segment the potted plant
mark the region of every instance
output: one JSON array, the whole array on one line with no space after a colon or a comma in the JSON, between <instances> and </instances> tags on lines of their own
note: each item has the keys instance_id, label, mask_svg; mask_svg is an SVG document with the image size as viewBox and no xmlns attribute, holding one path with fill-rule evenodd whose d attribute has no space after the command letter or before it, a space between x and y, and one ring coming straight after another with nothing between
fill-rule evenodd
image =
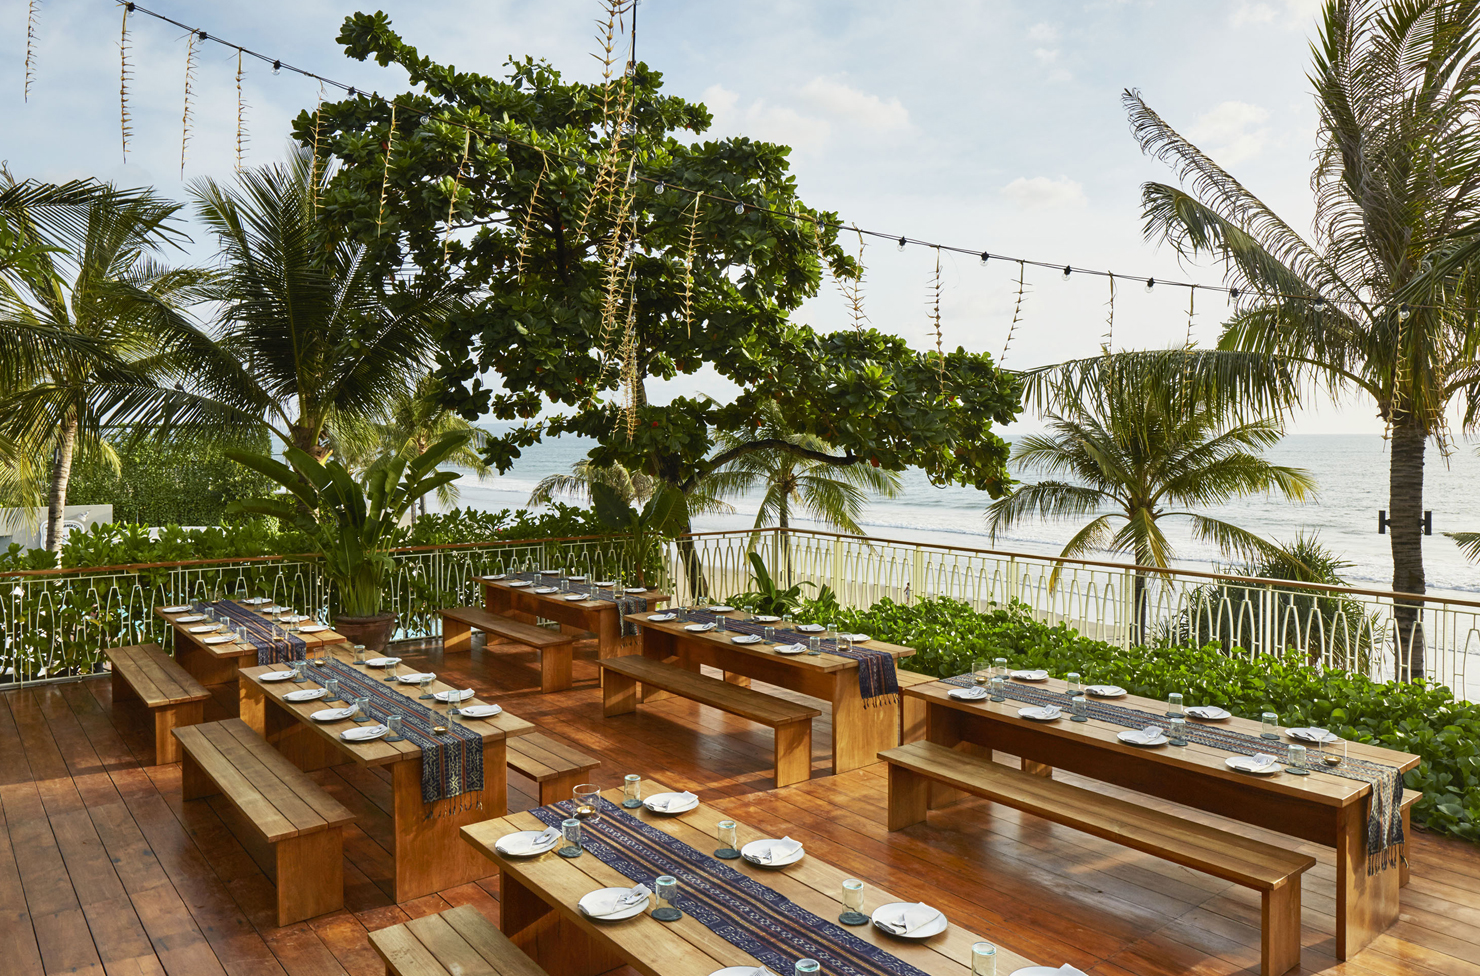
<instances>
[{"instance_id":1,"label":"potted plant","mask_svg":"<svg viewBox=\"0 0 1480 976\"><path fill-rule=\"evenodd\" d=\"M286 495L230 502L227 511L273 516L300 529L312 542L323 559L323 571L332 583L338 603L333 628L348 639L382 653L394 629L395 614L384 612L384 581L394 565L389 551L405 537L401 521L418 499L461 476L454 472L436 472L436 466L465 443L470 434L461 431L441 439L417 457L398 453L377 459L358 481L338 460L321 462L300 449L289 447L285 452L286 464L267 456L234 449L225 452L233 459L283 486Z\"/></svg>"}]
</instances>

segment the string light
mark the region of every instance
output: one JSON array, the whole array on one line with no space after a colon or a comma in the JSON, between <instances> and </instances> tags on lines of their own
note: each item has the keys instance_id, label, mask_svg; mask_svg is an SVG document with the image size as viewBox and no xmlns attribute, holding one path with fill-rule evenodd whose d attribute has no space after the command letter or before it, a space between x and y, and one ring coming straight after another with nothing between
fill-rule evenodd
<instances>
[{"instance_id":1,"label":"string light","mask_svg":"<svg viewBox=\"0 0 1480 976\"><path fill-rule=\"evenodd\" d=\"M1156 280L1153 278L1148 278L1145 285L1145 289L1148 293L1152 292L1156 284Z\"/></svg>"},{"instance_id":2,"label":"string light","mask_svg":"<svg viewBox=\"0 0 1480 976\"><path fill-rule=\"evenodd\" d=\"M990 254L987 252L982 252L980 256L980 262L982 266L986 266L990 258Z\"/></svg>"},{"instance_id":3,"label":"string light","mask_svg":"<svg viewBox=\"0 0 1480 976\"><path fill-rule=\"evenodd\" d=\"M1070 277L1072 272L1071 266L1065 265L1062 271L1063 279L1067 281Z\"/></svg>"},{"instance_id":4,"label":"string light","mask_svg":"<svg viewBox=\"0 0 1480 976\"><path fill-rule=\"evenodd\" d=\"M282 65L281 61L275 60L272 63L272 74L276 76L281 74Z\"/></svg>"},{"instance_id":5,"label":"string light","mask_svg":"<svg viewBox=\"0 0 1480 976\"><path fill-rule=\"evenodd\" d=\"M1410 317L1411 313L1409 305L1404 303L1399 306L1398 315L1400 321L1405 321Z\"/></svg>"},{"instance_id":6,"label":"string light","mask_svg":"<svg viewBox=\"0 0 1480 976\"><path fill-rule=\"evenodd\" d=\"M899 251L903 252L906 248L907 241L905 237L901 236L898 240L897 245Z\"/></svg>"},{"instance_id":7,"label":"string light","mask_svg":"<svg viewBox=\"0 0 1480 976\"><path fill-rule=\"evenodd\" d=\"M743 215L745 212L745 204L736 202L734 210L737 215Z\"/></svg>"},{"instance_id":8,"label":"string light","mask_svg":"<svg viewBox=\"0 0 1480 976\"><path fill-rule=\"evenodd\" d=\"M656 183L653 191L655 195L663 195L665 188L664 182L660 182Z\"/></svg>"}]
</instances>

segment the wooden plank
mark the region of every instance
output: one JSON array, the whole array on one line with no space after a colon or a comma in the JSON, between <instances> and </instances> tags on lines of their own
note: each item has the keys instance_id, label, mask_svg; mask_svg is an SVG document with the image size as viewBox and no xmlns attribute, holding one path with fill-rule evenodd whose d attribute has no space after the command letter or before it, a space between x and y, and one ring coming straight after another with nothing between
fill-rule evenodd
<instances>
[{"instance_id":1,"label":"wooden plank","mask_svg":"<svg viewBox=\"0 0 1480 976\"><path fill-rule=\"evenodd\" d=\"M254 756L279 782L312 810L329 827L342 826L355 821L355 815L311 778L274 751L250 728L241 720L227 720L217 724L221 732L229 735Z\"/></svg>"},{"instance_id":2,"label":"wooden plank","mask_svg":"<svg viewBox=\"0 0 1480 976\"><path fill-rule=\"evenodd\" d=\"M759 723L773 726L791 723L821 715L820 709L788 701L750 689L729 684L724 681L637 656L600 660L600 667L701 703L722 709Z\"/></svg>"},{"instance_id":3,"label":"wooden plank","mask_svg":"<svg viewBox=\"0 0 1480 976\"><path fill-rule=\"evenodd\" d=\"M502 976L545 976L542 970L497 929L482 913L470 905L464 905L442 912L439 917L443 920L493 967Z\"/></svg>"},{"instance_id":4,"label":"wooden plank","mask_svg":"<svg viewBox=\"0 0 1480 976\"><path fill-rule=\"evenodd\" d=\"M442 914L414 918L406 924L406 928L430 953L445 972L462 976L500 976L498 969L465 939L461 933L447 922Z\"/></svg>"},{"instance_id":5,"label":"wooden plank","mask_svg":"<svg viewBox=\"0 0 1480 976\"><path fill-rule=\"evenodd\" d=\"M573 748L541 734L537 733L508 740L507 745L509 765L525 775L539 782L572 771L588 771L600 765L600 761L583 754Z\"/></svg>"},{"instance_id":6,"label":"wooden plank","mask_svg":"<svg viewBox=\"0 0 1480 976\"><path fill-rule=\"evenodd\" d=\"M469 626L537 648L544 648L573 643L573 638L538 626L524 623L475 607L453 607L441 609L437 612L445 618L456 620Z\"/></svg>"},{"instance_id":7,"label":"wooden plank","mask_svg":"<svg viewBox=\"0 0 1480 976\"><path fill-rule=\"evenodd\" d=\"M388 976L437 976L442 970L436 957L403 924L390 926L370 932L369 941L384 962Z\"/></svg>"},{"instance_id":8,"label":"wooden plank","mask_svg":"<svg viewBox=\"0 0 1480 976\"><path fill-rule=\"evenodd\" d=\"M260 833L270 842L297 835L298 830L294 823L281 813L272 801L262 795L248 775L222 753L216 744L204 734L205 724L178 729L174 732L184 750L197 765L201 773L213 783Z\"/></svg>"}]
</instances>

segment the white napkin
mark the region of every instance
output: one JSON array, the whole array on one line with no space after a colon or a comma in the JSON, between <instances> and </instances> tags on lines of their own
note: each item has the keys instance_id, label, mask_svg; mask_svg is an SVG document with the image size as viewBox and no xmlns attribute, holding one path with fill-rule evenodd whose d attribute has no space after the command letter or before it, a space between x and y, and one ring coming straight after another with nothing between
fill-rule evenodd
<instances>
[{"instance_id":1,"label":"white napkin","mask_svg":"<svg viewBox=\"0 0 1480 976\"><path fill-rule=\"evenodd\" d=\"M867 642L871 640L870 635L866 634L853 633L840 635L854 642Z\"/></svg>"},{"instance_id":2,"label":"white napkin","mask_svg":"<svg viewBox=\"0 0 1480 976\"><path fill-rule=\"evenodd\" d=\"M731 638L733 643L742 644L753 644L761 642L764 639L759 635L742 634Z\"/></svg>"},{"instance_id":3,"label":"white napkin","mask_svg":"<svg viewBox=\"0 0 1480 976\"><path fill-rule=\"evenodd\" d=\"M665 622L672 621L677 619L677 613L662 613L660 614L655 614L647 618L650 622Z\"/></svg>"},{"instance_id":4,"label":"white napkin","mask_svg":"<svg viewBox=\"0 0 1480 976\"><path fill-rule=\"evenodd\" d=\"M807 645L799 643L784 645L776 645L773 649L778 653L800 653L808 650Z\"/></svg>"},{"instance_id":5,"label":"white napkin","mask_svg":"<svg viewBox=\"0 0 1480 976\"><path fill-rule=\"evenodd\" d=\"M816 624L800 624L796 629L801 632L812 633L820 633L825 631L826 627Z\"/></svg>"},{"instance_id":6,"label":"white napkin","mask_svg":"<svg viewBox=\"0 0 1480 976\"><path fill-rule=\"evenodd\" d=\"M1054 705L1049 705L1026 710L1032 717L1046 720L1057 719L1062 713L1061 707Z\"/></svg>"},{"instance_id":7,"label":"white napkin","mask_svg":"<svg viewBox=\"0 0 1480 976\"><path fill-rule=\"evenodd\" d=\"M1257 753L1247 758L1250 764L1258 768L1265 768L1279 761L1277 757L1269 754L1261 753Z\"/></svg>"},{"instance_id":8,"label":"white napkin","mask_svg":"<svg viewBox=\"0 0 1480 976\"><path fill-rule=\"evenodd\" d=\"M960 700L980 700L989 697L989 692L984 688L975 686L971 687L952 688L948 693L948 697Z\"/></svg>"},{"instance_id":9,"label":"white napkin","mask_svg":"<svg viewBox=\"0 0 1480 976\"><path fill-rule=\"evenodd\" d=\"M561 837L560 829L553 827L548 827L537 835L521 834L511 836L502 840L499 845L504 852L517 855L522 854L531 854L545 847Z\"/></svg>"},{"instance_id":10,"label":"white napkin","mask_svg":"<svg viewBox=\"0 0 1480 976\"><path fill-rule=\"evenodd\" d=\"M469 688L458 691L448 691L436 692L434 695L435 699L443 702L460 701L474 697L474 690Z\"/></svg>"},{"instance_id":11,"label":"white napkin","mask_svg":"<svg viewBox=\"0 0 1480 976\"><path fill-rule=\"evenodd\" d=\"M695 794L686 791L681 793L671 794L660 803L655 801L652 804L655 809L665 812L674 808L685 806L698 799Z\"/></svg>"},{"instance_id":12,"label":"white napkin","mask_svg":"<svg viewBox=\"0 0 1480 976\"><path fill-rule=\"evenodd\" d=\"M599 917L615 914L641 903L652 894L645 885L639 884L629 890L614 890L597 892L582 899L587 915Z\"/></svg>"},{"instance_id":13,"label":"white napkin","mask_svg":"<svg viewBox=\"0 0 1480 976\"><path fill-rule=\"evenodd\" d=\"M895 919L880 918L878 922L879 926L896 935L907 935L935 921L942 914L939 910L923 903L910 905Z\"/></svg>"},{"instance_id":14,"label":"white napkin","mask_svg":"<svg viewBox=\"0 0 1480 976\"><path fill-rule=\"evenodd\" d=\"M1058 971L1065 974L1068 976L1086 976L1086 973L1069 964L1062 964Z\"/></svg>"},{"instance_id":15,"label":"white napkin","mask_svg":"<svg viewBox=\"0 0 1480 976\"><path fill-rule=\"evenodd\" d=\"M802 848L802 843L787 836L778 841L773 841L767 850L757 855L756 859L763 863L771 863L790 856Z\"/></svg>"},{"instance_id":16,"label":"white napkin","mask_svg":"<svg viewBox=\"0 0 1480 976\"><path fill-rule=\"evenodd\" d=\"M1221 715L1223 711L1215 706L1193 706L1186 709L1187 714L1197 717L1210 718Z\"/></svg>"},{"instance_id":17,"label":"white napkin","mask_svg":"<svg viewBox=\"0 0 1480 976\"><path fill-rule=\"evenodd\" d=\"M714 623L707 623L699 624L692 624L686 625L685 630L692 632L706 632L714 629L717 625Z\"/></svg>"},{"instance_id":18,"label":"white napkin","mask_svg":"<svg viewBox=\"0 0 1480 976\"><path fill-rule=\"evenodd\" d=\"M1148 725L1138 732L1142 741L1147 743L1154 741L1163 735L1164 731L1160 726L1154 725Z\"/></svg>"}]
</instances>

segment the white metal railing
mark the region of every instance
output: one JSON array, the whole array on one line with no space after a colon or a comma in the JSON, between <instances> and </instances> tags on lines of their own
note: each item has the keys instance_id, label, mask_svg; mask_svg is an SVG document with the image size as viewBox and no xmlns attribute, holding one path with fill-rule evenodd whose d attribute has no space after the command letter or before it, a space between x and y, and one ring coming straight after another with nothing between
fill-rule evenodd
<instances>
[{"instance_id":1,"label":"white metal railing","mask_svg":"<svg viewBox=\"0 0 1480 976\"><path fill-rule=\"evenodd\" d=\"M1220 644L1228 652L1252 656L1273 650L1304 649L1313 662L1368 674L1379 681L1409 674L1420 660L1424 675L1451 688L1458 699L1480 701L1480 602L1426 596L1419 609L1397 593L1176 570L1166 571L1102 562L845 535L799 529L735 531L696 534L690 539L709 594L724 597L753 587L747 554L754 546L780 584L804 583L804 596L815 596L822 585L831 588L841 605L864 609L886 596L898 603L941 596L961 600L980 610L1019 601L1040 621L1069 624L1084 636L1123 646L1170 641ZM666 559L676 600L692 600L699 585L674 545Z\"/></svg>"}]
</instances>

